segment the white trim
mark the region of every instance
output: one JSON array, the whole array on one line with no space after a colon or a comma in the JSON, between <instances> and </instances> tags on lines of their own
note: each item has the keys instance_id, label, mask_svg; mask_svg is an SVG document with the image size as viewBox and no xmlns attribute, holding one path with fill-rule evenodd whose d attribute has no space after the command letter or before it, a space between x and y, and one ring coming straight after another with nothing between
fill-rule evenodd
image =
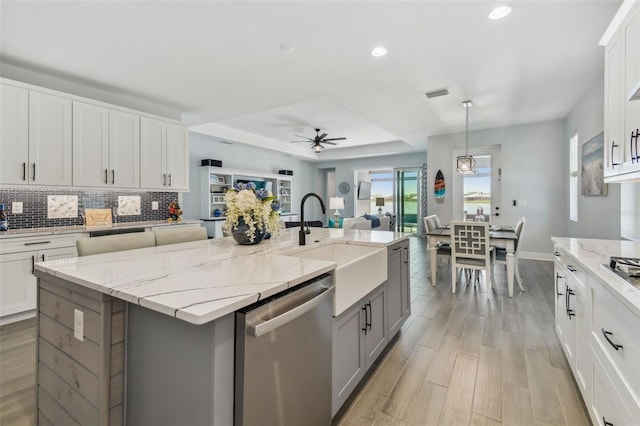
<instances>
[{"instance_id":1,"label":"white trim","mask_svg":"<svg viewBox=\"0 0 640 426\"><path fill-rule=\"evenodd\" d=\"M632 7L636 0L624 0L605 31L598 44L601 46L606 46L625 18L627 14Z\"/></svg>"},{"instance_id":2,"label":"white trim","mask_svg":"<svg viewBox=\"0 0 640 426\"><path fill-rule=\"evenodd\" d=\"M5 326L5 325L24 320L31 318L36 317L36 310L30 310L28 311L22 312L10 315L5 316L0 318L0 326Z\"/></svg>"}]
</instances>

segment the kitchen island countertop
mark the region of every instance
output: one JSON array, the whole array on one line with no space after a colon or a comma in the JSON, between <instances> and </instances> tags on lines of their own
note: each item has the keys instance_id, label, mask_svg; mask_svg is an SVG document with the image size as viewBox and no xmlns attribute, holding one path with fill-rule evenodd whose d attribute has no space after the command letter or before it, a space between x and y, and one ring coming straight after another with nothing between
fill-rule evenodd
<instances>
[{"instance_id":1,"label":"kitchen island countertop","mask_svg":"<svg viewBox=\"0 0 640 426\"><path fill-rule=\"evenodd\" d=\"M48 261L36 264L36 274L53 276L194 324L204 324L305 281L335 269L335 262L294 257L287 254L317 246L335 243L367 245L385 247L407 238L413 234L391 232L313 228L305 246L298 246L298 228L282 229L280 235L256 245L244 246L236 244L231 237L207 240L75 258Z\"/></svg>"}]
</instances>

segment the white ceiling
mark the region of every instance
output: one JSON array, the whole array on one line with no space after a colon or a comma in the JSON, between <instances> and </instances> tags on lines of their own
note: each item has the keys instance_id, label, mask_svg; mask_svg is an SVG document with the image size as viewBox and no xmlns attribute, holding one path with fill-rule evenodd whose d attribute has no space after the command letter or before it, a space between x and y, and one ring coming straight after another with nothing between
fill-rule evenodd
<instances>
[{"instance_id":1,"label":"white ceiling","mask_svg":"<svg viewBox=\"0 0 640 426\"><path fill-rule=\"evenodd\" d=\"M424 150L428 136L465 130L463 100L472 99L471 130L564 118L603 72L603 52L598 42L621 2L617 0L510 1L514 12L500 22L487 19L487 13L498 1L367 1L107 1L1 1L0 59L3 64L41 70L155 102L182 114L184 121L197 126L193 129L222 139L264 147L311 159L343 158ZM296 134L314 137L316 126L331 137L348 137L336 147L328 147L319 157L303 144L292 144ZM427 100L424 92L447 87L451 95ZM377 59L368 54L376 45L384 45L390 53Z\"/></svg>"}]
</instances>

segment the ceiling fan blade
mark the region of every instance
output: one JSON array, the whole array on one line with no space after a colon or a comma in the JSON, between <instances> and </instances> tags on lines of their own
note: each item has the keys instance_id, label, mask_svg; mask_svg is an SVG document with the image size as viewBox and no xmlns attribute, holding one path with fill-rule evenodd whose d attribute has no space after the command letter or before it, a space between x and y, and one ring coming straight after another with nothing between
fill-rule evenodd
<instances>
[{"instance_id":1,"label":"ceiling fan blade","mask_svg":"<svg viewBox=\"0 0 640 426\"><path fill-rule=\"evenodd\" d=\"M319 136L319 140L323 140L327 135L327 133L323 133L323 134Z\"/></svg>"},{"instance_id":2,"label":"ceiling fan blade","mask_svg":"<svg viewBox=\"0 0 640 426\"><path fill-rule=\"evenodd\" d=\"M322 142L332 141L341 140L346 140L346 137L341 137L337 138L331 138L323 140Z\"/></svg>"},{"instance_id":3,"label":"ceiling fan blade","mask_svg":"<svg viewBox=\"0 0 640 426\"><path fill-rule=\"evenodd\" d=\"M326 140L321 142L324 144L333 145L337 145L337 143L333 142L329 142Z\"/></svg>"},{"instance_id":4,"label":"ceiling fan blade","mask_svg":"<svg viewBox=\"0 0 640 426\"><path fill-rule=\"evenodd\" d=\"M292 143L308 143L311 141L289 141Z\"/></svg>"},{"instance_id":5,"label":"ceiling fan blade","mask_svg":"<svg viewBox=\"0 0 640 426\"><path fill-rule=\"evenodd\" d=\"M310 141L314 141L314 139L313 138L309 138L305 136L298 135L294 135L294 136L309 140Z\"/></svg>"}]
</instances>

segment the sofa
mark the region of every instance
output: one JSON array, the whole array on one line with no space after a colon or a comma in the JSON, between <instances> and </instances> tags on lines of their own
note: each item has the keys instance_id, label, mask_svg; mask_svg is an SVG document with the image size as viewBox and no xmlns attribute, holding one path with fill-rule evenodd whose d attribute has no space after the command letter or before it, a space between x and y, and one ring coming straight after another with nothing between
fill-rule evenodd
<instances>
[{"instance_id":1,"label":"sofa","mask_svg":"<svg viewBox=\"0 0 640 426\"><path fill-rule=\"evenodd\" d=\"M368 230L382 230L386 231L390 230L390 216L381 215L374 216L380 220L380 224L377 228L372 226L372 221L363 216L352 218L344 218L343 221L342 228L345 230L353 229Z\"/></svg>"}]
</instances>

